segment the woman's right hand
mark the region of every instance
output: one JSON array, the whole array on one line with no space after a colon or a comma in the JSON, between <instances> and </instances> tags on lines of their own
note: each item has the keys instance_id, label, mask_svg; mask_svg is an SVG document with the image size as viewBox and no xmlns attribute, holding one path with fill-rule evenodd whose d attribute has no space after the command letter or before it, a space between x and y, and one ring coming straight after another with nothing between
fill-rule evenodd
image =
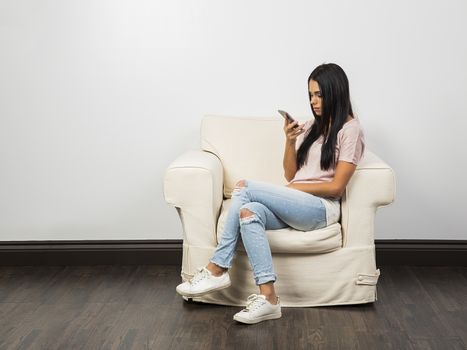
<instances>
[{"instance_id":1,"label":"woman's right hand","mask_svg":"<svg viewBox=\"0 0 467 350\"><path fill-rule=\"evenodd\" d=\"M293 144L295 143L297 137L305 131L304 128L304 124L298 124L298 121L293 121L295 122L289 123L285 118L284 120L284 125L283 129L285 133L286 137L286 142ZM298 127L294 128L295 125L298 125Z\"/></svg>"}]
</instances>

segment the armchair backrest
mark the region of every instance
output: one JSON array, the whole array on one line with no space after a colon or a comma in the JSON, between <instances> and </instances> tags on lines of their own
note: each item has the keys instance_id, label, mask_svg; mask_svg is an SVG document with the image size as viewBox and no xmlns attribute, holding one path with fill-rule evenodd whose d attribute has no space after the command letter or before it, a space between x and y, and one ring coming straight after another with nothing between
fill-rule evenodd
<instances>
[{"instance_id":1,"label":"armchair backrest","mask_svg":"<svg viewBox=\"0 0 467 350\"><path fill-rule=\"evenodd\" d=\"M244 179L264 181L285 186L286 181L282 164L285 144L285 136L283 130L283 119L279 116L275 118L245 117L236 117L207 115L202 119L201 128L201 149L213 153L221 160L224 171L224 196L229 199L237 181Z\"/></svg>"}]
</instances>

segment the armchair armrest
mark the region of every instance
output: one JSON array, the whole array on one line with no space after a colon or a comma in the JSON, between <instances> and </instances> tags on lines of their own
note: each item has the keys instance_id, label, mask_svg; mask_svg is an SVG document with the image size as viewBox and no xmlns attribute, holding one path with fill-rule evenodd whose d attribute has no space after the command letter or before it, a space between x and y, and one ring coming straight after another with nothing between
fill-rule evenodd
<instances>
[{"instance_id":1,"label":"armchair armrest","mask_svg":"<svg viewBox=\"0 0 467 350\"><path fill-rule=\"evenodd\" d=\"M184 244L188 244L201 247L213 247L217 246L216 232L217 222L223 198L223 168L220 160L215 154L199 150L190 150L177 157L167 168L164 180L164 195L166 202L175 206L182 222Z\"/></svg>"},{"instance_id":2,"label":"armchair armrest","mask_svg":"<svg viewBox=\"0 0 467 350\"><path fill-rule=\"evenodd\" d=\"M370 151L366 151L365 158L357 168L347 186L341 201L341 219L343 239L343 246L348 247L374 244L374 220L377 209L393 203L395 196L395 175L393 169L387 164Z\"/></svg>"}]
</instances>

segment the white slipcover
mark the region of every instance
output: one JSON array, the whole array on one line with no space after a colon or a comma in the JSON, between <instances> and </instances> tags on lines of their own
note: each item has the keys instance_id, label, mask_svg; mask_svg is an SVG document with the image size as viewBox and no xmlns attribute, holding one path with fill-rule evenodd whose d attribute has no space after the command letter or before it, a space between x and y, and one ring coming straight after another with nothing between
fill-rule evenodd
<instances>
[{"instance_id":1,"label":"white slipcover","mask_svg":"<svg viewBox=\"0 0 467 350\"><path fill-rule=\"evenodd\" d=\"M367 148L364 155L350 181L341 200L341 218L339 222L322 229L306 232L288 228L266 232L270 243L277 280L275 284L276 293L280 296L282 305L286 307L296 307L368 303L377 300L376 284L381 271L376 268L374 238L374 220L376 209L389 205L394 201L395 189L395 176L393 170ZM187 151L172 162L165 173L164 192L165 200L176 208L183 226L183 254L181 270L182 281L190 279L199 267L207 265L219 241L230 202L231 193L237 181L244 179L259 180L281 185L287 184L282 165L285 137L283 130L283 121L280 117L268 118L205 115L201 124L201 149ZM236 253L229 271L232 283L229 288L192 299L201 302L237 306L245 306L248 295L259 291L254 281L251 267L240 237Z\"/></svg>"}]
</instances>

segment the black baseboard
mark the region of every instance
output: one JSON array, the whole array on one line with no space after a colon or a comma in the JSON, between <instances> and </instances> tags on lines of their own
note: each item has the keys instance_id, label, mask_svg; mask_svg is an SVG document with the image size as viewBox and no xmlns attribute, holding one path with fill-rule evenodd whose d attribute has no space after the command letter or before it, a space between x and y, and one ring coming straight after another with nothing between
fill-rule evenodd
<instances>
[{"instance_id":1,"label":"black baseboard","mask_svg":"<svg viewBox=\"0 0 467 350\"><path fill-rule=\"evenodd\" d=\"M377 265L401 265L424 266L467 266L467 240L375 240L376 256Z\"/></svg>"},{"instance_id":2,"label":"black baseboard","mask_svg":"<svg viewBox=\"0 0 467 350\"><path fill-rule=\"evenodd\" d=\"M112 265L116 264L125 265L181 265L182 257L182 240L177 238L172 240L94 240L78 241L72 240L60 241L20 241L0 242L0 265L99 265Z\"/></svg>"},{"instance_id":3,"label":"black baseboard","mask_svg":"<svg viewBox=\"0 0 467 350\"><path fill-rule=\"evenodd\" d=\"M115 264L126 265L181 265L182 255L182 240L178 239L171 240L127 240L53 241L0 241L0 266L55 265L111 265ZM392 265L440 266L467 266L467 240L375 240L377 266Z\"/></svg>"}]
</instances>

